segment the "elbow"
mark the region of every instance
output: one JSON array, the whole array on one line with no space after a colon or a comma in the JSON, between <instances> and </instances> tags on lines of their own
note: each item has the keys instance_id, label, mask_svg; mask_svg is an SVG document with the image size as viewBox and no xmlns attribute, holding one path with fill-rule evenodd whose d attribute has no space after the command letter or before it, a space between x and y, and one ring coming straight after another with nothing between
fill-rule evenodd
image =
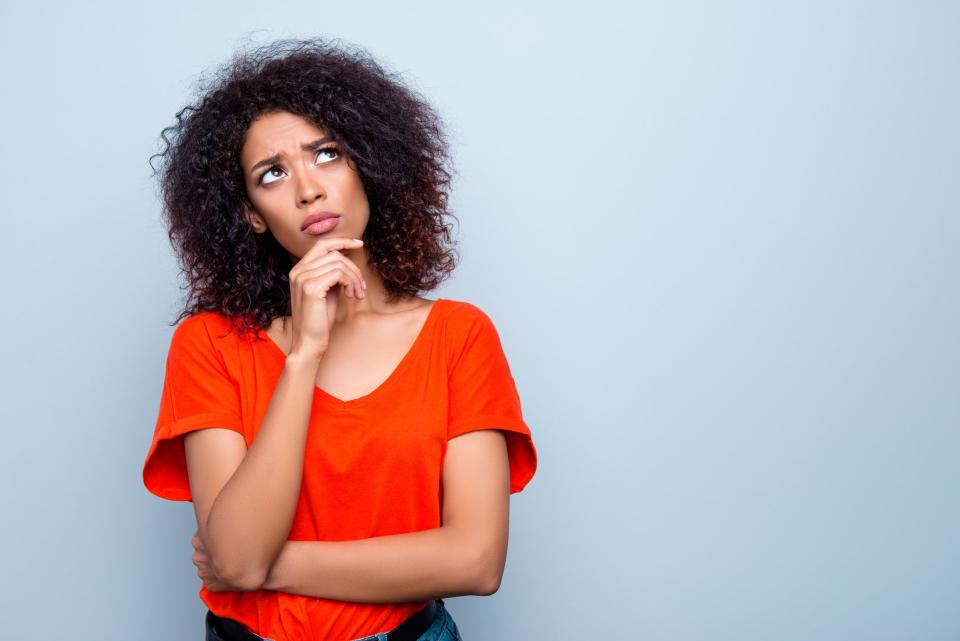
<instances>
[{"instance_id":1,"label":"elbow","mask_svg":"<svg viewBox=\"0 0 960 641\"><path fill-rule=\"evenodd\" d=\"M502 575L499 573L489 572L480 578L474 593L479 596L489 596L497 592L500 586Z\"/></svg>"},{"instance_id":2,"label":"elbow","mask_svg":"<svg viewBox=\"0 0 960 641\"><path fill-rule=\"evenodd\" d=\"M228 562L219 562L215 559L211 559L211 565L214 572L220 580L227 584L237 591L252 591L261 590L266 580L266 572L254 569L237 564L232 564Z\"/></svg>"},{"instance_id":3,"label":"elbow","mask_svg":"<svg viewBox=\"0 0 960 641\"><path fill-rule=\"evenodd\" d=\"M263 568L251 558L251 554L238 554L235 549L239 542L233 541L211 540L204 534L204 540L210 568L219 580L235 591L254 591L262 589L268 574L268 568ZM226 545L230 545L229 549L222 549Z\"/></svg>"},{"instance_id":4,"label":"elbow","mask_svg":"<svg viewBox=\"0 0 960 641\"><path fill-rule=\"evenodd\" d=\"M489 596L497 592L501 584L505 561L505 553L500 550L487 548L475 554L470 564L471 584L471 594L482 596Z\"/></svg>"}]
</instances>

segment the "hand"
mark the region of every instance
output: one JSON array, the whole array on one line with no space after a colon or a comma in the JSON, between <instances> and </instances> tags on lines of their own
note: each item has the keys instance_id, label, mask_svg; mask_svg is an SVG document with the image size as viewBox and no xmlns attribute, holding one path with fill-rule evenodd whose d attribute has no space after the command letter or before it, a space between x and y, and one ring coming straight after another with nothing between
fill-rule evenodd
<instances>
[{"instance_id":1,"label":"hand","mask_svg":"<svg viewBox=\"0 0 960 641\"><path fill-rule=\"evenodd\" d=\"M291 353L303 353L318 360L322 358L329 343L330 330L336 318L337 300L336 285L340 285L340 291L353 298L365 298L365 284L358 266L338 250L358 248L363 245L363 240L346 238L320 238L289 272L293 334Z\"/></svg>"},{"instance_id":2,"label":"hand","mask_svg":"<svg viewBox=\"0 0 960 641\"><path fill-rule=\"evenodd\" d=\"M195 551L192 557L193 564L198 568L198 576L203 582L204 587L209 591L213 592L230 591L236 591L236 589L222 581L216 574L213 569L208 555L199 534L199 530L193 533L191 541Z\"/></svg>"}]
</instances>

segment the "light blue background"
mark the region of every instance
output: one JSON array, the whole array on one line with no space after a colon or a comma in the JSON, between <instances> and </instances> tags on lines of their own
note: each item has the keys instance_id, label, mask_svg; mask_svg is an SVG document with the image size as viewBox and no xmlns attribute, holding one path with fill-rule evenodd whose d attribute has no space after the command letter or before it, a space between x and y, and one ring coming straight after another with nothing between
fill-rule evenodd
<instances>
[{"instance_id":1,"label":"light blue background","mask_svg":"<svg viewBox=\"0 0 960 641\"><path fill-rule=\"evenodd\" d=\"M960 286L960 124L960 8L949 2L803 2L788 3L400 3L324 2L5 3L0 11L3 78L0 211L3 223L2 466L3 638L160 641L201 638L203 612L189 539L195 525L190 504L164 502L147 493L139 476L157 412L165 355L180 294L147 160L202 73L216 68L243 42L328 34L365 47L426 95L447 120L458 172L452 197L463 260L455 279L428 296L467 299L487 310L499 329L541 457L537 476L512 502L509 559L502 587L496 595L446 600L466 640L932 640L960 638Z\"/></svg>"}]
</instances>

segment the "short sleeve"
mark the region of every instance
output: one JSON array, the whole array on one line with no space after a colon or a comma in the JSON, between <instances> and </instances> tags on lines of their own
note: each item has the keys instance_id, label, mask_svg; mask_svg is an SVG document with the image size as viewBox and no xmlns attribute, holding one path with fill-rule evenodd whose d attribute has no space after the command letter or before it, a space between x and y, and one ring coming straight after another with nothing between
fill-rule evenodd
<instances>
[{"instance_id":1,"label":"short sleeve","mask_svg":"<svg viewBox=\"0 0 960 641\"><path fill-rule=\"evenodd\" d=\"M192 501L188 479L183 434L194 430L213 427L229 428L243 434L238 387L228 373L222 355L216 348L210 331L201 313L184 319L173 332L167 356L159 410L152 440L142 471L143 482L150 492L164 499L180 501Z\"/></svg>"},{"instance_id":2,"label":"short sleeve","mask_svg":"<svg viewBox=\"0 0 960 641\"><path fill-rule=\"evenodd\" d=\"M483 429L503 430L506 439L510 470L510 493L520 492L534 475L537 464L537 454L529 427L523 418L520 398L496 328L487 314L474 305L461 301L459 310L452 313L448 323L448 340L450 344L450 363L448 367L448 387L449 409L447 440L467 432Z\"/></svg>"}]
</instances>

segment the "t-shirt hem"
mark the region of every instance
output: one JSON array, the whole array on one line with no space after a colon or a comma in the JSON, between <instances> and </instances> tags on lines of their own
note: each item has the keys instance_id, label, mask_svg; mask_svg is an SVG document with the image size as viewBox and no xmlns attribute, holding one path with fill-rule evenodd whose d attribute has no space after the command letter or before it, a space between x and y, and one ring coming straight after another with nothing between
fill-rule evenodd
<instances>
[{"instance_id":1,"label":"t-shirt hem","mask_svg":"<svg viewBox=\"0 0 960 641\"><path fill-rule=\"evenodd\" d=\"M506 416L477 416L458 420L450 425L448 429L448 440L468 432L485 429L504 430L507 434L507 443L511 469L510 488L510 494L521 492L534 475L537 465L537 455L529 427L522 418Z\"/></svg>"},{"instance_id":2,"label":"t-shirt hem","mask_svg":"<svg viewBox=\"0 0 960 641\"><path fill-rule=\"evenodd\" d=\"M153 494L161 498L174 501L192 501L186 470L182 470L182 478L172 482L164 480L164 475L170 473L169 466L156 464L158 455L170 456L170 453L163 452L173 440L193 431L209 428L223 428L235 431L244 436L242 422L235 415L220 413L203 413L175 420L157 428L155 438L143 465L142 476L145 487Z\"/></svg>"}]
</instances>

